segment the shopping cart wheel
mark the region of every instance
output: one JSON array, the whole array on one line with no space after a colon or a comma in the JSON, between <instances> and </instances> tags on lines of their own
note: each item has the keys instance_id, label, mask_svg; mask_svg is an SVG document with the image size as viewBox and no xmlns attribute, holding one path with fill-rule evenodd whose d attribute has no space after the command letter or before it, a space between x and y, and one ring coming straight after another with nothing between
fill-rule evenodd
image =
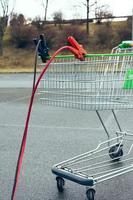
<instances>
[{"instance_id":1,"label":"shopping cart wheel","mask_svg":"<svg viewBox=\"0 0 133 200\"><path fill-rule=\"evenodd\" d=\"M57 186L59 192L63 192L64 190L65 181L64 180L62 177L56 177L57 185Z\"/></svg>"},{"instance_id":2,"label":"shopping cart wheel","mask_svg":"<svg viewBox=\"0 0 133 200\"><path fill-rule=\"evenodd\" d=\"M120 159L123 155L123 151L122 146L124 145L121 145L117 144L113 146L109 149L109 156L115 161L121 160Z\"/></svg>"},{"instance_id":3,"label":"shopping cart wheel","mask_svg":"<svg viewBox=\"0 0 133 200\"><path fill-rule=\"evenodd\" d=\"M95 193L95 189L91 188L89 188L86 192L87 199L90 200L94 200Z\"/></svg>"}]
</instances>

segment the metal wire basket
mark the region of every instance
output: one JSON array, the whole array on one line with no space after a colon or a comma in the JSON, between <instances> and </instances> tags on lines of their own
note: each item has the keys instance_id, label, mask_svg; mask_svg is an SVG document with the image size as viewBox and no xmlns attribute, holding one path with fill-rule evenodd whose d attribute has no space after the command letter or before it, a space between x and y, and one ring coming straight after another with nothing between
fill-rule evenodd
<instances>
[{"instance_id":1,"label":"metal wire basket","mask_svg":"<svg viewBox=\"0 0 133 200\"><path fill-rule=\"evenodd\" d=\"M133 58L132 54L104 54L100 55L87 55L85 61L81 62L76 60L73 56L61 56L55 59L49 68L42 81L41 80L40 90L39 92L41 100L47 104L61 107L74 108L88 110L97 110L122 109L133 108Z\"/></svg>"}]
</instances>

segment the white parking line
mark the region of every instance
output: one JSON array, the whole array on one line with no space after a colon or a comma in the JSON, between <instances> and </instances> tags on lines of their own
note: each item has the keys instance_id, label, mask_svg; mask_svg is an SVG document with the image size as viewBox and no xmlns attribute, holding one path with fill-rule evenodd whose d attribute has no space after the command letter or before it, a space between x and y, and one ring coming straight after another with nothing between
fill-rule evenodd
<instances>
[{"instance_id":1,"label":"white parking line","mask_svg":"<svg viewBox=\"0 0 133 200\"><path fill-rule=\"evenodd\" d=\"M39 125L35 125L31 124L30 126L29 124L29 128L41 128L46 129L44 128L51 129L63 129L78 130L94 130L101 131L101 128L87 127L83 128L85 127L76 127L62 126L51 126ZM20 124L8 124L4 123L2 124L1 122L0 127L9 127L7 128L12 127L20 127L24 128L24 125Z\"/></svg>"},{"instance_id":2,"label":"white parking line","mask_svg":"<svg viewBox=\"0 0 133 200\"><path fill-rule=\"evenodd\" d=\"M24 96L11 100L3 102L0 103L0 106L3 105L10 103L17 102L23 100L29 99L30 98L29 94L28 96Z\"/></svg>"}]
</instances>

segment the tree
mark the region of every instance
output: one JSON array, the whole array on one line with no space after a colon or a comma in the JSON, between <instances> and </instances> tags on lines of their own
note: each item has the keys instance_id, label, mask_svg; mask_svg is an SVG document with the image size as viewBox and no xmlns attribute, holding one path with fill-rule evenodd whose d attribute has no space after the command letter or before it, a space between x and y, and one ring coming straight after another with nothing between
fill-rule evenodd
<instances>
[{"instance_id":1,"label":"tree","mask_svg":"<svg viewBox=\"0 0 133 200\"><path fill-rule=\"evenodd\" d=\"M122 26L117 26L116 32L117 38L117 43L119 43L124 40L131 40L132 36L132 17L128 17L127 21L124 21L126 22L121 25Z\"/></svg>"},{"instance_id":2,"label":"tree","mask_svg":"<svg viewBox=\"0 0 133 200\"><path fill-rule=\"evenodd\" d=\"M114 34L112 28L112 26L108 25L108 23L106 22L104 23L103 23L99 26L97 26L97 28L94 33L95 35L95 45L97 48L104 49L108 49L112 48L112 44L114 39Z\"/></svg>"},{"instance_id":3,"label":"tree","mask_svg":"<svg viewBox=\"0 0 133 200\"><path fill-rule=\"evenodd\" d=\"M57 39L58 47L63 45L67 43L66 42L69 35L70 37L70 35L74 37L79 43L85 46L89 45L88 44L88 36L86 32L87 31L83 29L82 30L80 26L76 25L66 25L68 26L64 26L63 30L59 32L58 41Z\"/></svg>"},{"instance_id":4,"label":"tree","mask_svg":"<svg viewBox=\"0 0 133 200\"><path fill-rule=\"evenodd\" d=\"M10 26L13 27L20 26L24 25L26 20L25 19L24 15L22 14L16 15L18 14L13 14L10 20Z\"/></svg>"},{"instance_id":5,"label":"tree","mask_svg":"<svg viewBox=\"0 0 133 200\"><path fill-rule=\"evenodd\" d=\"M103 5L101 6L97 6L95 10L95 16L97 20L97 24L101 24L102 19L109 19L113 16L111 11L109 10L109 6L107 5Z\"/></svg>"},{"instance_id":6,"label":"tree","mask_svg":"<svg viewBox=\"0 0 133 200\"><path fill-rule=\"evenodd\" d=\"M89 4L89 0L87 0L87 32L89 35L89 15L90 9Z\"/></svg>"},{"instance_id":7,"label":"tree","mask_svg":"<svg viewBox=\"0 0 133 200\"><path fill-rule=\"evenodd\" d=\"M32 25L36 27L39 32L43 31L44 25L45 25L45 21L42 21L40 17L36 17L36 19L35 17L31 23Z\"/></svg>"},{"instance_id":8,"label":"tree","mask_svg":"<svg viewBox=\"0 0 133 200\"><path fill-rule=\"evenodd\" d=\"M60 30L62 28L63 14L61 11L57 11L53 13L53 21L54 19L55 27L58 23Z\"/></svg>"},{"instance_id":9,"label":"tree","mask_svg":"<svg viewBox=\"0 0 133 200\"><path fill-rule=\"evenodd\" d=\"M90 0L86 0L86 3L82 3L86 8L86 17L87 15L86 20L86 31L89 36L89 29L90 15L89 17L90 13L90 8L97 4L97 1L95 0L94 3L90 4Z\"/></svg>"},{"instance_id":10,"label":"tree","mask_svg":"<svg viewBox=\"0 0 133 200\"><path fill-rule=\"evenodd\" d=\"M9 4L10 0L0 0L0 8L1 12L0 19L0 57L3 53L3 39L5 31L5 30L7 26L9 15L11 15L13 12L15 4L15 0L13 0L12 5L13 5L12 10L9 10Z\"/></svg>"},{"instance_id":11,"label":"tree","mask_svg":"<svg viewBox=\"0 0 133 200\"><path fill-rule=\"evenodd\" d=\"M44 13L44 21L47 21L47 14L48 8L49 0L41 0L41 4L43 7L45 12Z\"/></svg>"},{"instance_id":12,"label":"tree","mask_svg":"<svg viewBox=\"0 0 133 200\"><path fill-rule=\"evenodd\" d=\"M31 25L31 24L29 25L25 23L26 21L24 15L22 14L16 15L18 14L14 14L10 22L10 43L16 47L19 48L26 48L32 45L33 41L32 40L38 33L38 32L35 26Z\"/></svg>"}]
</instances>

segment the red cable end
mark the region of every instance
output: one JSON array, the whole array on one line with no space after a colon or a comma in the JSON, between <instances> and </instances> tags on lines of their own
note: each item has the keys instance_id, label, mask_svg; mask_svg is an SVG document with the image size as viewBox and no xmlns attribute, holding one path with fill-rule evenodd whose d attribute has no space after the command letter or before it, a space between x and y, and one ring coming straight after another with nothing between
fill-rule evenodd
<instances>
[{"instance_id":1,"label":"red cable end","mask_svg":"<svg viewBox=\"0 0 133 200\"><path fill-rule=\"evenodd\" d=\"M81 56L79 56L84 58L84 55L88 54L87 53L85 49L84 49L82 45L81 45L75 40L73 36L69 36L68 39L68 40L72 47L74 47L77 51L78 49L78 51ZM84 60L84 59L83 58L83 60Z\"/></svg>"}]
</instances>

